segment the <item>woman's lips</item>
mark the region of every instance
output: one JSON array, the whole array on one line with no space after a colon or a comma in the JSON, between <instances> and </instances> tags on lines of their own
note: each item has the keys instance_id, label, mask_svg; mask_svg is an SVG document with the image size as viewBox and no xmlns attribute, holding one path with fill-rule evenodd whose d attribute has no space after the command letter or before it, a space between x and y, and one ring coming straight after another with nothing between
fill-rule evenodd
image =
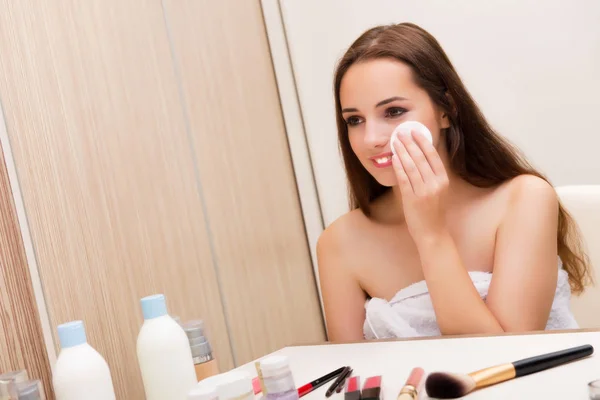
<instances>
[{"instance_id":1,"label":"woman's lips","mask_svg":"<svg viewBox=\"0 0 600 400\"><path fill-rule=\"evenodd\" d=\"M388 167L392 165L392 154L393 153L390 152L382 154L372 157L370 157L370 159L377 168L384 168Z\"/></svg>"}]
</instances>

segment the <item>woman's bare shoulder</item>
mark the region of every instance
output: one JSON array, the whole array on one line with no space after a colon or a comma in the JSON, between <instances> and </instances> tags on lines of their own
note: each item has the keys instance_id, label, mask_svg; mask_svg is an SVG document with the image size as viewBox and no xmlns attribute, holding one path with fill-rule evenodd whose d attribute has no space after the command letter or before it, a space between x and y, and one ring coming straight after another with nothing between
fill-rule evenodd
<instances>
[{"instance_id":1,"label":"woman's bare shoulder","mask_svg":"<svg viewBox=\"0 0 600 400\"><path fill-rule=\"evenodd\" d=\"M543 198L553 197L557 197L555 189L549 182L540 177L534 175L524 174L515 178L510 181L511 193L515 196L535 196L533 197L543 196Z\"/></svg>"},{"instance_id":2,"label":"woman's bare shoulder","mask_svg":"<svg viewBox=\"0 0 600 400\"><path fill-rule=\"evenodd\" d=\"M497 188L495 193L505 201L507 206L513 206L522 201L539 201L545 204L556 201L558 196L554 187L549 182L542 178L531 174L523 174L509 180Z\"/></svg>"},{"instance_id":3,"label":"woman's bare shoulder","mask_svg":"<svg viewBox=\"0 0 600 400\"><path fill-rule=\"evenodd\" d=\"M319 238L318 246L322 248L343 248L354 245L358 241L360 241L360 232L369 222L368 218L363 213L361 210L357 209L346 213L331 223L323 232Z\"/></svg>"},{"instance_id":4,"label":"woman's bare shoulder","mask_svg":"<svg viewBox=\"0 0 600 400\"><path fill-rule=\"evenodd\" d=\"M542 212L551 211L558 208L558 196L554 187L544 179L534 175L524 174L511 179L500 185L490 193L488 207L486 207L491 214L492 212L500 217L499 222L512 215L520 213L527 210L534 212Z\"/></svg>"},{"instance_id":5,"label":"woman's bare shoulder","mask_svg":"<svg viewBox=\"0 0 600 400\"><path fill-rule=\"evenodd\" d=\"M349 250L354 248L361 243L361 233L368 224L369 220L361 210L357 209L349 212L338 218L325 229L319 238L317 245L317 254L323 254L340 256L343 254L349 254Z\"/></svg>"}]
</instances>

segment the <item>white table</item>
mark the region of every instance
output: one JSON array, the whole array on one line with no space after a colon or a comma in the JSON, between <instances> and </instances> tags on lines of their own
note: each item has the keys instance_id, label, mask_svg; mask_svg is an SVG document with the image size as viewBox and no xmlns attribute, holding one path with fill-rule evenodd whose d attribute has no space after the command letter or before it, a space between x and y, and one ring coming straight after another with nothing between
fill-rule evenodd
<instances>
[{"instance_id":1,"label":"white table","mask_svg":"<svg viewBox=\"0 0 600 400\"><path fill-rule=\"evenodd\" d=\"M413 366L421 366L427 373L435 371L448 371L466 373L490 366L583 344L593 344L595 352L591 357L569 364L479 390L465 397L470 400L516 400L520 399L535 400L539 399L582 400L588 399L587 383L600 377L600 332L574 331L563 333L549 333L479 337L444 338L374 342L354 344L330 344L287 347L272 354L288 355L296 385L300 386L342 366L349 365L354 369L353 375L361 377L361 386L369 376L382 375L383 400L395 400ZM332 381L302 398L306 400L322 399ZM257 376L253 362L237 368ZM343 400L343 393L332 395L331 400ZM419 398L428 398L423 392Z\"/></svg>"}]
</instances>

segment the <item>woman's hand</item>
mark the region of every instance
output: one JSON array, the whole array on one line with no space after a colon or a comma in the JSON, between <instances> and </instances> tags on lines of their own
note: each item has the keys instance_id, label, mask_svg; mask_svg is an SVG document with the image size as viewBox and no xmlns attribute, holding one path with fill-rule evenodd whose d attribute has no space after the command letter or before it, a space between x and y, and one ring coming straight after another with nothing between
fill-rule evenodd
<instances>
[{"instance_id":1,"label":"woman's hand","mask_svg":"<svg viewBox=\"0 0 600 400\"><path fill-rule=\"evenodd\" d=\"M393 166L397 177L402 198L404 213L407 225L413 239L418 245L421 241L437 237L446 234L445 199L448 187L448 177L442 161L433 145L422 135L413 131L411 135L401 135L394 143L397 156L393 156Z\"/></svg>"}]
</instances>

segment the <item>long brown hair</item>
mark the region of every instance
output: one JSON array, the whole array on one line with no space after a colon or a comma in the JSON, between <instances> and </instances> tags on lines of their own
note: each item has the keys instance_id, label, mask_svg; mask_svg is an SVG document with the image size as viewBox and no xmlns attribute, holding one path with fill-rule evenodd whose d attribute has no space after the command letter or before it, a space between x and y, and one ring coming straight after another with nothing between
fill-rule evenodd
<instances>
[{"instance_id":1,"label":"long brown hair","mask_svg":"<svg viewBox=\"0 0 600 400\"><path fill-rule=\"evenodd\" d=\"M355 63L371 59L388 58L400 61L411 67L416 82L449 117L450 126L444 133L452 170L464 180L477 187L493 187L523 174L531 174L548 181L544 176L533 168L516 148L494 131L467 90L441 46L434 37L420 27L410 23L374 27L364 33L353 43L339 62L335 74L334 89L339 142L349 184L351 209L361 209L366 216L370 216L370 203L389 189L378 183L362 165L352 150L349 142L347 125L341 113L340 92L341 81L348 69ZM558 233L557 237L558 254L569 277L571 288L574 293L582 293L586 283L591 280L587 256L583 253L577 225L559 202Z\"/></svg>"}]
</instances>

